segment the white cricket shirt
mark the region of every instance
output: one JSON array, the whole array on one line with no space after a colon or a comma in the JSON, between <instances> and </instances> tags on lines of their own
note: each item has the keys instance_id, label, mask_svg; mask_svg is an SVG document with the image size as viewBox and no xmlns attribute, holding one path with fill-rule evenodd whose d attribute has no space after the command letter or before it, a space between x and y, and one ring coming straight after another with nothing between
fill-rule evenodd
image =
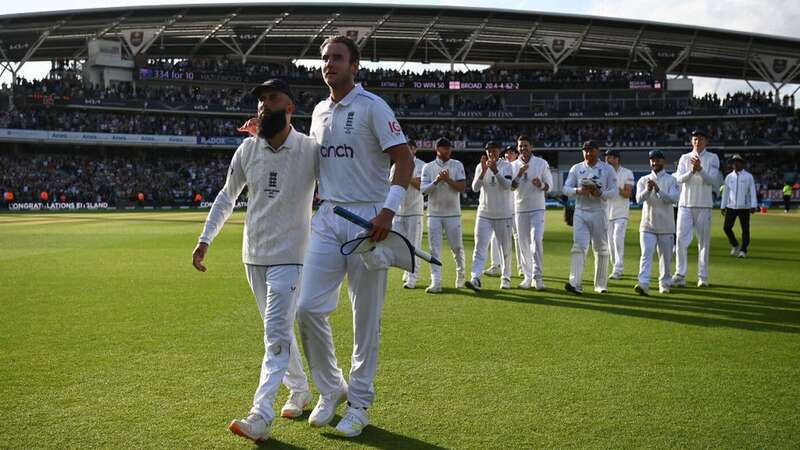
<instances>
[{"instance_id":1,"label":"white cricket shirt","mask_svg":"<svg viewBox=\"0 0 800 450\"><path fill-rule=\"evenodd\" d=\"M513 189L515 201L515 213L522 213L545 209L546 193L544 186L546 183L552 190L553 184L552 175L547 161L533 155L529 161L527 170L520 178L519 174L521 167L526 163L520 158L511 163L513 172L513 180L517 180L517 187ZM536 187L533 183L533 179L538 177L542 181L543 187Z\"/></svg>"},{"instance_id":2,"label":"white cricket shirt","mask_svg":"<svg viewBox=\"0 0 800 450\"><path fill-rule=\"evenodd\" d=\"M618 195L617 186L617 178L614 172L613 167L603 161L598 161L594 166L590 166L584 161L572 166L569 172L563 188L563 193L569 197L576 197L576 209L591 211L605 210L605 202L614 195ZM583 180L591 180L598 186L601 193L601 197L596 197L585 195L577 195L576 190Z\"/></svg>"},{"instance_id":3,"label":"white cricket shirt","mask_svg":"<svg viewBox=\"0 0 800 450\"><path fill-rule=\"evenodd\" d=\"M684 207L696 207L711 208L713 204L712 190L720 185L719 164L719 160L717 155L705 149L699 156L702 170L696 173L692 173L692 158L698 155L693 151L685 154L681 156L676 173L674 175L678 182L682 184L680 197L679 206Z\"/></svg>"},{"instance_id":4,"label":"white cricket shirt","mask_svg":"<svg viewBox=\"0 0 800 450\"><path fill-rule=\"evenodd\" d=\"M629 217L630 198L619 195L619 189L622 189L626 185L630 185L632 188L635 187L634 176L632 171L621 166L616 170L614 171L617 179L617 194L613 196L608 200L607 205L608 219L611 220Z\"/></svg>"},{"instance_id":5,"label":"white cricket shirt","mask_svg":"<svg viewBox=\"0 0 800 450\"><path fill-rule=\"evenodd\" d=\"M421 191L409 184L404 197L403 201L397 211L396 216L404 217L407 216L419 216L423 215L423 197ZM421 178L422 174L422 170L425 164L423 161L415 157L412 178ZM390 180L394 175L395 169L395 165L392 165L389 178Z\"/></svg>"},{"instance_id":6,"label":"white cricket shirt","mask_svg":"<svg viewBox=\"0 0 800 450\"><path fill-rule=\"evenodd\" d=\"M473 191L480 192L477 216L490 219L508 219L513 217L514 211L514 207L513 194L511 190L512 172L511 164L503 160L497 160L497 167L498 170L496 174L487 167L486 173L481 181L480 174L482 170L480 162L476 167L475 176L473 180L472 187Z\"/></svg>"},{"instance_id":7,"label":"white cricket shirt","mask_svg":"<svg viewBox=\"0 0 800 450\"><path fill-rule=\"evenodd\" d=\"M680 194L680 187L674 177L663 170L657 173L652 172L645 176L641 177L637 183L636 192L636 202L643 205L639 231L657 234L674 234L676 230L675 218L673 205L678 202L678 198ZM659 187L658 192L647 190L647 181L653 179Z\"/></svg>"},{"instance_id":8,"label":"white cricket shirt","mask_svg":"<svg viewBox=\"0 0 800 450\"><path fill-rule=\"evenodd\" d=\"M340 102L334 102L329 98L317 104L312 114L311 135L321 146L319 150L320 161L319 165L320 173L319 195L322 200L346 203L368 202L373 203L384 202L389 188L390 157L384 150L408 142L393 112L383 99L363 89L358 83Z\"/></svg>"},{"instance_id":9,"label":"white cricket shirt","mask_svg":"<svg viewBox=\"0 0 800 450\"><path fill-rule=\"evenodd\" d=\"M436 178L442 170L447 170L450 178L454 181L458 182L466 180L466 174L462 163L451 158L447 162L443 162L438 157L433 161L428 163L423 167L421 180L421 189L422 193L428 196L428 217L457 217L461 215L460 198L460 193L454 189L448 184L442 181L435 183Z\"/></svg>"},{"instance_id":10,"label":"white cricket shirt","mask_svg":"<svg viewBox=\"0 0 800 450\"><path fill-rule=\"evenodd\" d=\"M225 185L217 196L208 215L205 226L199 241L211 244L233 211L236 199L247 185L249 194L243 235L242 258L244 263L255 265L273 265L302 264L310 232L310 223L317 166L318 146L315 140L292 129L284 144L277 150L271 148L265 139L254 137L245 139L236 151L231 161Z\"/></svg>"}]
</instances>

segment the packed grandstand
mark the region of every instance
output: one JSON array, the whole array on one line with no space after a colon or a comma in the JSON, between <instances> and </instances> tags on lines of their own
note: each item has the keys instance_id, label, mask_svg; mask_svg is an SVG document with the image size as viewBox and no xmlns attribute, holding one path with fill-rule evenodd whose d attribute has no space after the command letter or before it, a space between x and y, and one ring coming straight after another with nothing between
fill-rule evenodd
<instances>
[{"instance_id":1,"label":"packed grandstand","mask_svg":"<svg viewBox=\"0 0 800 450\"><path fill-rule=\"evenodd\" d=\"M689 75L732 77L733 69L714 61L710 42L732 52L743 42L751 43L740 77L787 83L797 79L800 66L795 40L697 29L691 45L676 45L667 34L686 31L677 26L596 19L578 27L574 38L541 24L582 21L581 17L533 15L514 19L525 33L514 33L502 11L432 9L419 16L417 35L395 32L404 43L384 44L392 18L374 21L345 7L335 18L348 26L315 28L326 15L297 14L292 39L307 43L295 55L282 54L269 35L290 23L265 6L263 14L277 17L253 36L234 25L236 18L209 23L207 33L187 51L176 19L173 33L160 27L164 17L177 17L172 7L151 7L126 13L115 9L26 15L34 31L14 28L12 16L6 16L0 38L4 69L29 60L50 61L52 70L39 80L15 75L13 83L0 85L0 189L5 209L37 209L67 205L92 205L99 208L205 207L222 187L230 155L246 135L236 129L255 113L256 103L248 91L255 85L273 76L286 79L298 95L294 127L307 133L312 107L327 95L319 70L298 63L299 57L315 58L315 48L327 34L360 32L365 57L375 61L402 59L425 62L448 60L453 70L362 68L356 80L385 99L395 111L407 136L417 143L421 160L433 160L432 142L440 137L449 137L468 171L474 170L484 143L491 140L514 146L518 135L530 136L536 152L549 161L557 181L578 158L579 143L591 139L622 151L624 163L639 175L647 173L646 154L651 148L663 149L673 163L688 147L691 130L700 125L709 129L712 150L724 158L736 152L748 158L763 201L778 200L784 183L796 184L800 170L800 121L792 92L751 90L733 94L696 96ZM590 27L612 26L643 30L629 37L629 47L604 49L595 56ZM84 32L84 42L60 46L51 42L70 21L78 23L69 35ZM468 32L460 25L442 20L443 11L479 21L480 27ZM504 59L503 32L514 45L514 62ZM196 14L227 16L222 5L197 9ZM762 61L772 61L769 67L750 62L764 46ZM413 8L396 7L390 14L415 15ZM469 70L463 63L487 65L485 70ZM133 40L134 32L152 46ZM774 55L785 55L783 68ZM624 58L606 56L618 50ZM375 10L377 18L391 16ZM463 201L475 200L469 191ZM492 28L493 20L506 25ZM181 17L195 13L188 8Z\"/></svg>"}]
</instances>

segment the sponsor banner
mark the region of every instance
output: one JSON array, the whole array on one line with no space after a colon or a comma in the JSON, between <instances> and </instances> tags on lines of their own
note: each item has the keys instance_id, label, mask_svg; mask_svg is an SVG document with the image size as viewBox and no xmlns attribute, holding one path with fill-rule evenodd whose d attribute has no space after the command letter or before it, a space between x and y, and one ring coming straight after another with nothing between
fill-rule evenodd
<instances>
[{"instance_id":1,"label":"sponsor banner","mask_svg":"<svg viewBox=\"0 0 800 450\"><path fill-rule=\"evenodd\" d=\"M196 144L204 146L233 146L237 147L241 144L244 139L243 137L209 137L197 136L196 139Z\"/></svg>"},{"instance_id":2,"label":"sponsor banner","mask_svg":"<svg viewBox=\"0 0 800 450\"><path fill-rule=\"evenodd\" d=\"M31 50L38 39L39 39L41 32L37 33L15 33L0 40L0 49L2 49L5 56L9 61L21 61L30 49Z\"/></svg>"},{"instance_id":3,"label":"sponsor banner","mask_svg":"<svg viewBox=\"0 0 800 450\"><path fill-rule=\"evenodd\" d=\"M419 150L435 150L435 140L416 140L415 142ZM457 141L451 141L452 149L463 149L467 148L467 141L459 140Z\"/></svg>"},{"instance_id":4,"label":"sponsor banner","mask_svg":"<svg viewBox=\"0 0 800 450\"><path fill-rule=\"evenodd\" d=\"M60 143L98 144L115 145L127 145L168 146L172 145L179 146L192 146L197 145L197 136L149 135L110 133L75 132L10 129L0 129L0 140L11 141L34 141Z\"/></svg>"},{"instance_id":5,"label":"sponsor banner","mask_svg":"<svg viewBox=\"0 0 800 450\"><path fill-rule=\"evenodd\" d=\"M768 200L774 202L783 202L783 193L782 189L771 189L769 190L761 191L762 194L764 194L763 200ZM800 190L793 190L791 198L791 201L795 202L800 201ZM780 205L772 205L777 207Z\"/></svg>"},{"instance_id":6,"label":"sponsor banner","mask_svg":"<svg viewBox=\"0 0 800 450\"><path fill-rule=\"evenodd\" d=\"M110 208L109 204L104 202L96 203L73 202L63 203L47 203L33 202L29 203L23 202L13 202L7 205L10 211L24 211L47 210L106 210Z\"/></svg>"},{"instance_id":7,"label":"sponsor banner","mask_svg":"<svg viewBox=\"0 0 800 450\"><path fill-rule=\"evenodd\" d=\"M455 79L447 80L424 78L403 78L405 79L369 80L358 80L364 87L381 89L405 89L459 91L475 92L484 91L509 91L543 89L557 89L575 87L586 89L596 88L601 89L617 89L660 90L665 86L664 80L654 80L628 81L624 80L590 83L583 81L521 82L500 81L502 80L475 81ZM166 70L148 67L141 67L138 72L139 80L159 80L192 81L196 80L226 82L240 82L257 84L267 80L270 76L262 73L249 75L241 73L225 72L209 72L174 70ZM315 87L327 89L321 79L292 78L287 80L293 85Z\"/></svg>"},{"instance_id":8,"label":"sponsor banner","mask_svg":"<svg viewBox=\"0 0 800 450\"><path fill-rule=\"evenodd\" d=\"M465 111L411 110L399 109L395 111L396 116L402 118L447 118L470 119L569 119L617 118L622 119L654 117L676 117L733 116L747 116L776 115L779 110L771 108L749 107L747 108L733 108L697 111L689 110L672 110L668 111L652 110L646 110L630 112L536 112L530 111L524 112L502 111Z\"/></svg>"}]
</instances>

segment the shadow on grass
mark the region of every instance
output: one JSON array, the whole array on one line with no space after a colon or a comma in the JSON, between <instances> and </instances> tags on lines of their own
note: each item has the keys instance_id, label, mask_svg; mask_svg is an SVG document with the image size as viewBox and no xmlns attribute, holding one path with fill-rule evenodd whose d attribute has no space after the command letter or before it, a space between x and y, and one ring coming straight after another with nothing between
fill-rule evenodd
<instances>
[{"instance_id":1,"label":"shadow on grass","mask_svg":"<svg viewBox=\"0 0 800 450\"><path fill-rule=\"evenodd\" d=\"M287 442L283 442L272 437L270 437L267 441L259 442L255 444L255 448L264 449L275 449L296 450L305 449L305 447L301 447L291 444Z\"/></svg>"},{"instance_id":2,"label":"shadow on grass","mask_svg":"<svg viewBox=\"0 0 800 450\"><path fill-rule=\"evenodd\" d=\"M711 327L726 327L756 331L778 332L800 334L800 298L795 301L772 297L776 295L784 295L783 290L771 293L753 289L725 287L718 290L714 286L700 290L696 288L675 288L672 294L662 295L652 292L649 297L639 296L630 289L630 293L618 291L620 287L611 287L608 294L597 294L589 291L579 296L563 291L563 283L551 278L547 291L538 292L515 289L504 291L486 290L472 295L482 299L496 301L507 301L526 304L565 307L642 318L667 321L696 326Z\"/></svg>"},{"instance_id":3,"label":"shadow on grass","mask_svg":"<svg viewBox=\"0 0 800 450\"><path fill-rule=\"evenodd\" d=\"M353 438L347 438L336 435L330 432L323 433L322 436L330 439L351 442L368 446L380 449L395 449L402 448L426 450L443 450L445 448L386 430L376 426L370 425L364 429L361 435Z\"/></svg>"}]
</instances>

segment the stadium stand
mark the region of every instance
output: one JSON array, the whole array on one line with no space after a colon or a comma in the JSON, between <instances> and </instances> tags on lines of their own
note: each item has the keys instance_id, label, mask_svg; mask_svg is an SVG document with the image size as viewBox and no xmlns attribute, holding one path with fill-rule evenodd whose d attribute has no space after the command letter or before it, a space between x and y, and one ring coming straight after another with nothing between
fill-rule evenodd
<instances>
[{"instance_id":1,"label":"stadium stand","mask_svg":"<svg viewBox=\"0 0 800 450\"><path fill-rule=\"evenodd\" d=\"M53 12L1 18L0 45L8 69L29 60L50 61L52 70L44 79L15 78L15 83L0 85L0 192L9 193L2 207L23 203L93 202L118 207L203 206L221 186L231 153L245 136L236 129L255 112L256 104L248 93L253 86L273 76L288 79L298 96L295 128L307 133L311 109L327 94L319 71L292 62L315 57L315 49L326 35L338 33L354 36L362 47L363 60L423 62L422 71L362 67L357 79L392 105L407 135L418 142L421 159L432 160L432 140L444 135L452 140L468 172L472 172L485 142L491 139L512 146L520 133L530 136L557 176L578 159L577 147L588 138L623 151L624 163L638 174L646 172L646 150L660 147L673 159L688 148L690 131L699 125L709 128L712 148L722 158L735 152L751 156L751 168L766 198L783 182L797 180L800 127L793 96L776 91L695 96L690 76L713 76L785 83L800 80L799 43L790 39L671 25L597 18L452 8L380 7L338 8L298 6L288 13L279 6L239 7L236 16L275 24L271 27L252 27L235 19L213 20L212 16L228 17L230 7L215 5L75 11L68 17ZM156 37L137 46L131 39L136 30L154 30L171 21ZM453 70L425 70L427 62L449 62ZM348 19L344 25L319 28L333 15ZM489 65L485 70L459 70L461 63ZM198 26L209 30L205 38L196 38ZM295 22L281 20L295 14Z\"/></svg>"}]
</instances>

